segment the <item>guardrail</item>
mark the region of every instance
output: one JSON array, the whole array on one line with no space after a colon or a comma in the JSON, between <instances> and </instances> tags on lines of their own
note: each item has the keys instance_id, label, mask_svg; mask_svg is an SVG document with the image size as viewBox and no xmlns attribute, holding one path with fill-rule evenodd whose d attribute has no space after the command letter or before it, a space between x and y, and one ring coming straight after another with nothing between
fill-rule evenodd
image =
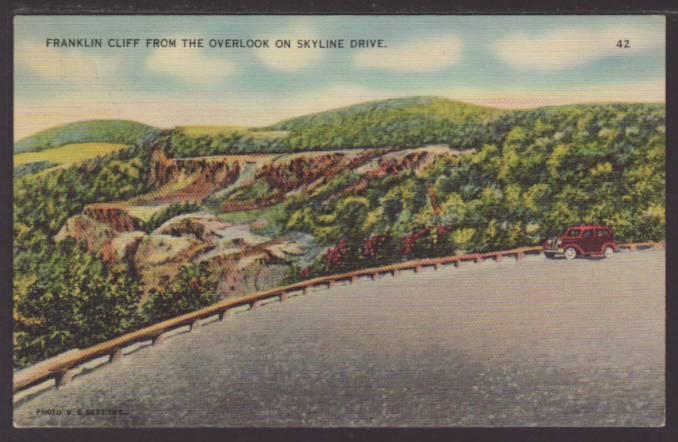
<instances>
[{"instance_id":1,"label":"guardrail","mask_svg":"<svg viewBox=\"0 0 678 442\"><path fill-rule=\"evenodd\" d=\"M458 266L461 262L479 262L490 259L500 261L506 257L513 257L517 260L523 259L526 255L541 254L543 247L535 246L501 251L416 260L379 267L363 269L346 273L320 277L276 288L258 292L233 300L226 300L192 312L181 315L81 350L75 350L61 356L37 364L13 376L13 392L15 393L49 380L54 379L57 387L65 384L71 380L74 368L89 361L108 355L111 362L123 357L122 349L132 344L151 340L154 345L163 341L163 334L186 325L192 330L200 326L200 321L217 315L219 320L223 320L230 310L238 307L247 306L251 309L255 309L265 300L279 298L280 302L285 301L290 293L301 291L305 294L309 288L323 285L330 287L337 282L344 281L353 282L362 277L374 279L387 274L395 276L397 272L409 270L417 272L426 267L432 267L436 270L439 266L450 265ZM664 243L645 242L619 245L620 249L635 250L649 248L664 249Z\"/></svg>"}]
</instances>

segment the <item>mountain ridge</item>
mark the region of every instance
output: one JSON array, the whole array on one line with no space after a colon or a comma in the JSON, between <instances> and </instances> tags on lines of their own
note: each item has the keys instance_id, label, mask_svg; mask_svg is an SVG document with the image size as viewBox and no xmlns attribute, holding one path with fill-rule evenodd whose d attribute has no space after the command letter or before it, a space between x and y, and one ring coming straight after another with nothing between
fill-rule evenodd
<instances>
[{"instance_id":1,"label":"mountain ridge","mask_svg":"<svg viewBox=\"0 0 678 442\"><path fill-rule=\"evenodd\" d=\"M318 149L355 148L396 145L408 147L432 143L462 144L453 147L467 147L475 132L491 130L488 125L499 118L549 110L606 106L639 106L662 107L665 103L604 103L592 102L540 107L529 109L503 109L435 96L411 96L367 101L284 119L271 125L236 129L230 130L236 138L224 140L223 152L217 151L208 153L251 153L259 149L263 151L297 151ZM14 154L40 151L68 144L95 142L134 144L153 133L158 133L161 129L136 121L120 119L94 119L77 121L46 129L23 138L14 143ZM261 138L256 134L279 130L279 136ZM450 136L453 129L462 127L463 136ZM195 145L186 150L200 150L201 146ZM181 131L186 126L176 126L173 131ZM222 131L227 139L229 131ZM234 146L232 150L228 150L229 143ZM213 128L226 127L214 124ZM197 138L185 133L187 138Z\"/></svg>"},{"instance_id":2,"label":"mountain ridge","mask_svg":"<svg viewBox=\"0 0 678 442\"><path fill-rule=\"evenodd\" d=\"M121 119L92 119L72 122L45 129L36 133L20 139L14 143L14 153L36 152L69 144L89 143L94 142L108 143L135 144L150 134L158 131L159 129L136 121Z\"/></svg>"}]
</instances>

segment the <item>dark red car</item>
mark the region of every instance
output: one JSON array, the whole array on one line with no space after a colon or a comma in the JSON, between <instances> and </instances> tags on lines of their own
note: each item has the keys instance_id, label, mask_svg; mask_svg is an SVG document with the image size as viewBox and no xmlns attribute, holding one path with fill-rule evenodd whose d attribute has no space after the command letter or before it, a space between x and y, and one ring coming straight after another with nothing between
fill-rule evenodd
<instances>
[{"instance_id":1,"label":"dark red car","mask_svg":"<svg viewBox=\"0 0 678 442\"><path fill-rule=\"evenodd\" d=\"M567 259L573 259L579 256L611 257L618 248L614 238L614 232L610 227L602 225L581 225L568 228L563 235L545 241L544 246L544 253L547 258L564 257Z\"/></svg>"}]
</instances>

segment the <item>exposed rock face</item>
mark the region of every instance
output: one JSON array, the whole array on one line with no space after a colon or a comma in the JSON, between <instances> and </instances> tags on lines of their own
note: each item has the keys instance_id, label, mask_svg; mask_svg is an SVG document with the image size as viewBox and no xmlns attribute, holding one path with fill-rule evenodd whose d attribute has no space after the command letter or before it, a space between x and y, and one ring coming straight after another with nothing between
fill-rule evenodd
<instances>
[{"instance_id":1,"label":"exposed rock face","mask_svg":"<svg viewBox=\"0 0 678 442\"><path fill-rule=\"evenodd\" d=\"M394 151L378 149L295 153L291 154L231 155L195 158L168 159L161 150L153 151L149 183L155 190L128 201L91 204L85 207L82 214L70 218L56 236L56 240L72 237L86 242L90 250L99 254L111 266L126 264L138 273L146 291L164 285L173 279L184 264L206 261L212 270L221 276L220 290L223 296L239 295L277 285L283 280L291 262L304 254L306 246L295 240L270 238L253 233L247 224L234 225L220 221L216 216L205 212L182 214L167 221L150 234L135 230L136 222L131 213L146 216L142 210L135 212L133 208L166 207L173 203L203 204L210 197L218 203L221 211L246 211L280 203L296 193L314 193L339 174L349 170L358 175L358 180L335 192L330 198L349 193L359 194L368 189L372 179L381 176L420 170L437 158L461 154L445 146L428 146L423 148Z\"/></svg>"},{"instance_id":2,"label":"exposed rock face","mask_svg":"<svg viewBox=\"0 0 678 442\"><path fill-rule=\"evenodd\" d=\"M132 218L120 205L110 204L90 204L84 208L83 213L85 215L107 225L114 230L118 232L127 232L135 230L135 225Z\"/></svg>"},{"instance_id":3,"label":"exposed rock face","mask_svg":"<svg viewBox=\"0 0 678 442\"><path fill-rule=\"evenodd\" d=\"M168 159L161 149L153 152L148 183L157 189L132 201L138 205L152 205L190 202L196 204L202 204L210 197L238 182L237 189L246 190L259 183L265 183L269 191L264 195L255 193L250 199L241 198L225 199L222 208L223 212L246 211L267 207L284 201L288 195L301 191L313 191L344 171L352 170L368 179L389 174L396 175L408 170L418 170L438 157L456 155L460 153L445 146L427 146L422 148L402 150L393 152L383 148L375 149L296 153L292 154L228 155L192 158ZM245 172L254 168L253 174Z\"/></svg>"},{"instance_id":4,"label":"exposed rock face","mask_svg":"<svg viewBox=\"0 0 678 442\"><path fill-rule=\"evenodd\" d=\"M200 242L188 237L177 237L169 235L156 234L152 234L144 237L139 246L135 258L139 266L163 264L172 261L181 260L194 249Z\"/></svg>"},{"instance_id":5,"label":"exposed rock face","mask_svg":"<svg viewBox=\"0 0 678 442\"><path fill-rule=\"evenodd\" d=\"M240 163L226 156L222 157L206 157L194 159L190 158L168 159L162 150L157 150L153 152L151 159L151 172L149 176L149 183L151 186L158 187L165 185L171 182L176 182L192 178L206 184L208 183L217 187L222 187L232 183L237 179L240 173Z\"/></svg>"},{"instance_id":6,"label":"exposed rock face","mask_svg":"<svg viewBox=\"0 0 678 442\"><path fill-rule=\"evenodd\" d=\"M165 183L168 181L167 170L171 163L162 150L157 149L152 152L151 159L151 169L148 182L151 185L160 185Z\"/></svg>"},{"instance_id":7,"label":"exposed rock face","mask_svg":"<svg viewBox=\"0 0 678 442\"><path fill-rule=\"evenodd\" d=\"M250 256L245 259L235 261L226 266L222 267L222 276L217 289L223 298L234 296L242 295L277 286L283 281L287 274L289 266L283 262L274 259L272 260L270 255L266 253L259 253L258 255Z\"/></svg>"},{"instance_id":8,"label":"exposed rock face","mask_svg":"<svg viewBox=\"0 0 678 442\"><path fill-rule=\"evenodd\" d=\"M141 276L147 289L165 284L177 274L181 266L192 261L198 255L209 249L210 245L189 237L178 237L160 234L151 234L143 237L138 246L134 258L134 265Z\"/></svg>"},{"instance_id":9,"label":"exposed rock face","mask_svg":"<svg viewBox=\"0 0 678 442\"><path fill-rule=\"evenodd\" d=\"M133 231L131 232L125 232L112 239L109 244L110 253L108 259L110 261L124 261L132 263L139 245L146 235L144 232L138 231Z\"/></svg>"},{"instance_id":10,"label":"exposed rock face","mask_svg":"<svg viewBox=\"0 0 678 442\"><path fill-rule=\"evenodd\" d=\"M345 170L355 168L384 152L376 150L372 150L349 152L329 152L325 154L319 154L304 156L299 156L286 160L274 161L263 167L257 174L257 179L266 181L270 188L274 189L283 194L318 181L325 182Z\"/></svg>"},{"instance_id":11,"label":"exposed rock face","mask_svg":"<svg viewBox=\"0 0 678 442\"><path fill-rule=\"evenodd\" d=\"M105 245L119 233L106 224L100 222L86 215L75 215L67 220L58 233L55 235L54 240L58 242L68 238L73 238L78 241L85 241L89 250L101 252Z\"/></svg>"},{"instance_id":12,"label":"exposed rock face","mask_svg":"<svg viewBox=\"0 0 678 442\"><path fill-rule=\"evenodd\" d=\"M293 241L274 240L252 233L247 225L234 225L220 221L216 216L208 213L192 213L179 215L167 221L151 234L140 231L116 231L108 225L84 215L77 215L70 218L55 237L57 241L70 237L86 242L90 250L100 254L106 263L112 266L125 264L134 269L140 277L146 291L166 284L174 278L182 266L192 262L207 261L215 273L221 275L220 292L224 297L243 294L277 285L286 275L290 259L303 253L303 246Z\"/></svg>"},{"instance_id":13,"label":"exposed rock face","mask_svg":"<svg viewBox=\"0 0 678 442\"><path fill-rule=\"evenodd\" d=\"M166 222L152 233L175 236L191 237L199 241L204 241L214 243L223 237L223 231L233 226L228 223L221 222L213 215L205 213L192 213L177 216L171 219Z\"/></svg>"}]
</instances>

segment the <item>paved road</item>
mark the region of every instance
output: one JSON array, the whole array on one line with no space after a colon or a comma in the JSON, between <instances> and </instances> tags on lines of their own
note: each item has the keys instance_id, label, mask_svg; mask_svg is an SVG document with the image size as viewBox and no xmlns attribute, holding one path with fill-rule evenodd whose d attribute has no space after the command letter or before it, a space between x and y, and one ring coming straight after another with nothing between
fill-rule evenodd
<instances>
[{"instance_id":1,"label":"paved road","mask_svg":"<svg viewBox=\"0 0 678 442\"><path fill-rule=\"evenodd\" d=\"M509 260L424 271L328 289L321 288L283 303L273 303L189 333L179 334L157 347L145 348L81 376L60 390L52 389L18 402L14 422L21 426L489 426L579 426L662 425L664 413L664 252L657 251L619 253L609 260L548 260L536 256L519 263ZM101 415L122 409L123 415ZM49 415L49 410L60 410L61 415Z\"/></svg>"}]
</instances>

